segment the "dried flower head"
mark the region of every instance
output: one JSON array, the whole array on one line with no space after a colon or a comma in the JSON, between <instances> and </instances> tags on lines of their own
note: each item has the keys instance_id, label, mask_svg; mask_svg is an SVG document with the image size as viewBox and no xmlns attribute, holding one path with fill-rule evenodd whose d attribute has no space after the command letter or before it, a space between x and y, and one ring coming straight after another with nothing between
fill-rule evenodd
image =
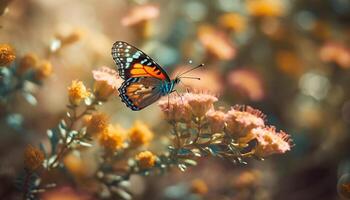
<instances>
[{"instance_id":1,"label":"dried flower head","mask_svg":"<svg viewBox=\"0 0 350 200\"><path fill-rule=\"evenodd\" d=\"M259 75L259 74L252 70L242 69L237 69L229 73L228 78L228 82L231 87L236 91L238 91L243 95L247 96L250 100L257 101L258 101L264 98L264 90L262 80Z\"/></svg>"},{"instance_id":2,"label":"dried flower head","mask_svg":"<svg viewBox=\"0 0 350 200\"><path fill-rule=\"evenodd\" d=\"M198 36L200 41L207 51L215 56L219 59L224 60L229 60L235 57L236 51L232 43L224 33L218 31L214 28L210 26L201 26L198 30Z\"/></svg>"},{"instance_id":3,"label":"dried flower head","mask_svg":"<svg viewBox=\"0 0 350 200\"><path fill-rule=\"evenodd\" d=\"M44 160L44 155L42 151L37 148L32 146L33 145L28 145L25 150L24 155L24 160L25 168L31 171L34 171L39 168L42 164Z\"/></svg>"},{"instance_id":4,"label":"dried flower head","mask_svg":"<svg viewBox=\"0 0 350 200\"><path fill-rule=\"evenodd\" d=\"M153 138L153 133L146 124L140 121L136 121L131 129L130 128L129 134L130 144L133 146L137 146L146 145L150 143Z\"/></svg>"},{"instance_id":5,"label":"dried flower head","mask_svg":"<svg viewBox=\"0 0 350 200\"><path fill-rule=\"evenodd\" d=\"M223 27L230 30L237 32L241 32L245 30L246 28L246 22L245 18L241 15L237 13L227 13L225 14L220 16L219 19L219 24Z\"/></svg>"},{"instance_id":6,"label":"dried flower head","mask_svg":"<svg viewBox=\"0 0 350 200\"><path fill-rule=\"evenodd\" d=\"M122 149L124 147L124 143L126 134L125 130L120 126L118 125L110 125L108 128L108 129L103 130L100 134L99 141L100 145L104 147L107 151L112 152Z\"/></svg>"},{"instance_id":7,"label":"dried flower head","mask_svg":"<svg viewBox=\"0 0 350 200\"><path fill-rule=\"evenodd\" d=\"M10 45L6 44L0 44L0 66L5 66L9 64L13 61L14 61L16 57L15 54L14 50Z\"/></svg>"},{"instance_id":8,"label":"dried flower head","mask_svg":"<svg viewBox=\"0 0 350 200\"><path fill-rule=\"evenodd\" d=\"M191 192L199 195L204 195L208 193L208 187L205 181L201 179L194 179L191 183Z\"/></svg>"},{"instance_id":9,"label":"dried flower head","mask_svg":"<svg viewBox=\"0 0 350 200\"><path fill-rule=\"evenodd\" d=\"M182 97L172 95L167 98L164 98L159 101L159 105L166 118L169 122L187 122L191 121L191 116L192 116L189 104L188 105L187 100Z\"/></svg>"},{"instance_id":10,"label":"dried flower head","mask_svg":"<svg viewBox=\"0 0 350 200\"><path fill-rule=\"evenodd\" d=\"M320 57L322 61L327 62L333 62L337 64L339 66L345 69L350 68L350 49L345 46L342 44L336 43L334 42L330 42L326 44L320 49Z\"/></svg>"},{"instance_id":11,"label":"dried flower head","mask_svg":"<svg viewBox=\"0 0 350 200\"><path fill-rule=\"evenodd\" d=\"M151 168L155 165L157 157L151 152L149 151L144 151L142 152L141 152L136 155L136 159L138 162L138 166L142 169L147 169Z\"/></svg>"},{"instance_id":12,"label":"dried flower head","mask_svg":"<svg viewBox=\"0 0 350 200\"><path fill-rule=\"evenodd\" d=\"M212 133L218 133L223 132L225 124L225 118L226 114L223 112L221 111L211 110L206 113L206 119L208 120L210 128Z\"/></svg>"},{"instance_id":13,"label":"dried flower head","mask_svg":"<svg viewBox=\"0 0 350 200\"><path fill-rule=\"evenodd\" d=\"M108 99L120 86L123 80L119 77L116 71L107 67L103 66L98 69L92 71L94 80L95 80L94 87L94 93L97 99L104 101Z\"/></svg>"},{"instance_id":14,"label":"dried flower head","mask_svg":"<svg viewBox=\"0 0 350 200\"><path fill-rule=\"evenodd\" d=\"M260 157L264 157L268 156L272 154L282 154L291 149L291 141L289 135L288 135L282 131L278 132L276 131L275 127L256 127L258 128L254 128L251 132L255 135L255 139L256 138L258 143L255 150L255 155Z\"/></svg>"},{"instance_id":15,"label":"dried flower head","mask_svg":"<svg viewBox=\"0 0 350 200\"><path fill-rule=\"evenodd\" d=\"M197 117L201 117L205 115L209 110L213 109L214 105L212 104L217 101L218 101L217 97L208 93L196 93L193 92L189 93L185 93L183 97L185 98L191 109L192 114Z\"/></svg>"},{"instance_id":16,"label":"dried flower head","mask_svg":"<svg viewBox=\"0 0 350 200\"><path fill-rule=\"evenodd\" d=\"M35 68L37 65L39 60L38 56L34 53L27 53L27 54L23 56L20 60L19 66L18 66L16 70L17 74L22 74L26 72L29 69Z\"/></svg>"},{"instance_id":17,"label":"dried flower head","mask_svg":"<svg viewBox=\"0 0 350 200\"><path fill-rule=\"evenodd\" d=\"M142 5L140 6L134 7L134 8L130 10L130 12L126 16L122 18L121 22L123 26L130 26L156 18L159 16L159 9L157 6L151 5Z\"/></svg>"},{"instance_id":18,"label":"dried flower head","mask_svg":"<svg viewBox=\"0 0 350 200\"><path fill-rule=\"evenodd\" d=\"M235 136L242 137L242 136L246 136L253 128L266 126L264 121L265 115L260 111L249 106L243 106L235 105L237 106L232 107L230 111L227 112L225 122L226 120L227 128L226 126L228 133L229 133Z\"/></svg>"},{"instance_id":19,"label":"dried flower head","mask_svg":"<svg viewBox=\"0 0 350 200\"><path fill-rule=\"evenodd\" d=\"M48 60L44 60L40 62L41 63L37 65L35 71L35 75L37 80L42 80L48 77L52 74L52 66L51 62L47 61Z\"/></svg>"},{"instance_id":20,"label":"dried flower head","mask_svg":"<svg viewBox=\"0 0 350 200\"><path fill-rule=\"evenodd\" d=\"M284 5L283 5L281 0L248 0L246 4L248 12L253 16L260 17L279 17L283 15L284 15L285 12Z\"/></svg>"},{"instance_id":21,"label":"dried flower head","mask_svg":"<svg viewBox=\"0 0 350 200\"><path fill-rule=\"evenodd\" d=\"M86 118L85 122L87 129L87 134L91 135L95 135L99 133L103 132L108 129L109 123L109 118L106 114L102 113L96 113Z\"/></svg>"},{"instance_id":22,"label":"dried flower head","mask_svg":"<svg viewBox=\"0 0 350 200\"><path fill-rule=\"evenodd\" d=\"M85 86L82 81L73 80L71 86L68 87L68 97L71 104L76 106L80 104L81 101L90 96L90 93Z\"/></svg>"}]
</instances>

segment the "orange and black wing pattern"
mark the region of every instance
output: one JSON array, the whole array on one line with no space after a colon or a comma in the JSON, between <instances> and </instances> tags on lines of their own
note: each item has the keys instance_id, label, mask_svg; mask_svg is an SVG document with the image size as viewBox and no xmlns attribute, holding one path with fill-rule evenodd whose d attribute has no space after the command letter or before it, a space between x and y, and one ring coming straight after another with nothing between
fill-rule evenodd
<instances>
[{"instance_id":1,"label":"orange and black wing pattern","mask_svg":"<svg viewBox=\"0 0 350 200\"><path fill-rule=\"evenodd\" d=\"M165 81L170 81L170 80L166 72L152 59L143 52L135 47L125 42L122 41L118 41L113 44L112 49L112 56L114 60L118 67L119 76L125 80L130 78L143 77L150 77L158 79Z\"/></svg>"},{"instance_id":2,"label":"orange and black wing pattern","mask_svg":"<svg viewBox=\"0 0 350 200\"><path fill-rule=\"evenodd\" d=\"M128 80L124 81L120 88L118 89L122 102L123 102L131 109L135 111L141 110L142 109L153 103L159 99L162 95L161 91L159 87L162 81L159 79L151 77L137 77L133 78L129 78Z\"/></svg>"}]
</instances>

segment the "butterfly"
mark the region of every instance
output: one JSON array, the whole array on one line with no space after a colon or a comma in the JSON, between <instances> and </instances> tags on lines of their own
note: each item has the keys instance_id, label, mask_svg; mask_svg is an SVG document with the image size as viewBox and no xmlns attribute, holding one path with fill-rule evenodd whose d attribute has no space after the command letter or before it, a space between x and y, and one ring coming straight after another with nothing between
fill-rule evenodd
<instances>
[{"instance_id":1,"label":"butterfly","mask_svg":"<svg viewBox=\"0 0 350 200\"><path fill-rule=\"evenodd\" d=\"M112 56L118 68L119 75L124 81L118 90L122 101L133 111L138 111L150 105L155 102L163 96L165 96L175 91L175 86L180 83L180 78L195 78L193 77L181 77L181 75L200 67L205 66L202 64L179 75L174 79L170 79L168 75L164 69L151 58L142 51L126 42L120 41L116 41L113 45L111 51Z\"/></svg>"}]
</instances>

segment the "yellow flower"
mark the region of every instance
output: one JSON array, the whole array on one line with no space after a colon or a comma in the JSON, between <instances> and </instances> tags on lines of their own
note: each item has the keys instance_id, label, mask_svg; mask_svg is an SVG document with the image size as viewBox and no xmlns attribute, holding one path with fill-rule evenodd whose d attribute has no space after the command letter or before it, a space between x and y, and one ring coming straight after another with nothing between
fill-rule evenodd
<instances>
[{"instance_id":1,"label":"yellow flower","mask_svg":"<svg viewBox=\"0 0 350 200\"><path fill-rule=\"evenodd\" d=\"M24 162L26 169L31 170L29 171L34 171L39 168L42 164L44 160L44 155L42 151L37 148L32 146L33 145L28 145L26 149L25 148L24 157Z\"/></svg>"},{"instance_id":2,"label":"yellow flower","mask_svg":"<svg viewBox=\"0 0 350 200\"><path fill-rule=\"evenodd\" d=\"M84 164L86 164L82 158L79 156L74 155L76 154L71 153L67 155L64 158L63 163L64 161L64 166L73 174L79 176L83 176L87 175L88 171L88 170Z\"/></svg>"},{"instance_id":3,"label":"yellow flower","mask_svg":"<svg viewBox=\"0 0 350 200\"><path fill-rule=\"evenodd\" d=\"M278 17L283 15L285 11L282 2L279 0L250 0L248 1L247 2L247 8L249 13L254 16L259 17Z\"/></svg>"},{"instance_id":4,"label":"yellow flower","mask_svg":"<svg viewBox=\"0 0 350 200\"><path fill-rule=\"evenodd\" d=\"M131 145L136 146L146 145L150 143L150 142L153 138L153 133L145 123L138 121L137 120L129 132L129 137L131 144Z\"/></svg>"},{"instance_id":5,"label":"yellow flower","mask_svg":"<svg viewBox=\"0 0 350 200\"><path fill-rule=\"evenodd\" d=\"M4 66L9 64L14 60L15 60L16 57L13 49L10 45L6 44L0 44L0 66Z\"/></svg>"},{"instance_id":6,"label":"yellow flower","mask_svg":"<svg viewBox=\"0 0 350 200\"><path fill-rule=\"evenodd\" d=\"M106 150L112 152L123 148L124 143L125 139L125 130L121 127L119 125L113 126L111 124L108 128L108 129L103 130L100 135L99 142Z\"/></svg>"},{"instance_id":7,"label":"yellow flower","mask_svg":"<svg viewBox=\"0 0 350 200\"><path fill-rule=\"evenodd\" d=\"M27 70L31 68L35 68L38 63L38 59L39 60L37 55L33 53L29 53L25 55L20 59L20 62L18 68L16 69L18 74L22 74L27 71Z\"/></svg>"},{"instance_id":8,"label":"yellow flower","mask_svg":"<svg viewBox=\"0 0 350 200\"><path fill-rule=\"evenodd\" d=\"M203 195L207 193L208 191L208 187L207 185L203 180L199 179L194 179L191 184L191 191L196 194Z\"/></svg>"},{"instance_id":9,"label":"yellow flower","mask_svg":"<svg viewBox=\"0 0 350 200\"><path fill-rule=\"evenodd\" d=\"M36 68L35 70L36 74L35 74L37 79L40 80L41 80L48 77L52 74L52 65L49 61L45 60L43 60Z\"/></svg>"},{"instance_id":10,"label":"yellow flower","mask_svg":"<svg viewBox=\"0 0 350 200\"><path fill-rule=\"evenodd\" d=\"M95 113L87 118L85 123L87 127L87 134L92 135L96 135L94 134L100 133L108 129L109 119L109 118L106 114L102 113Z\"/></svg>"},{"instance_id":11,"label":"yellow flower","mask_svg":"<svg viewBox=\"0 0 350 200\"><path fill-rule=\"evenodd\" d=\"M228 13L219 17L219 24L223 27L236 32L241 32L245 30L246 26L246 22L242 15L235 13Z\"/></svg>"},{"instance_id":12,"label":"yellow flower","mask_svg":"<svg viewBox=\"0 0 350 200\"><path fill-rule=\"evenodd\" d=\"M86 98L90 95L90 92L88 91L82 81L73 80L71 85L72 86L68 87L68 95L70 103L76 106L80 104L80 102Z\"/></svg>"},{"instance_id":13,"label":"yellow flower","mask_svg":"<svg viewBox=\"0 0 350 200\"><path fill-rule=\"evenodd\" d=\"M139 167L142 169L148 169L154 166L156 162L156 158L157 158L152 152L148 151L143 151L136 155L136 159L138 162Z\"/></svg>"}]
</instances>

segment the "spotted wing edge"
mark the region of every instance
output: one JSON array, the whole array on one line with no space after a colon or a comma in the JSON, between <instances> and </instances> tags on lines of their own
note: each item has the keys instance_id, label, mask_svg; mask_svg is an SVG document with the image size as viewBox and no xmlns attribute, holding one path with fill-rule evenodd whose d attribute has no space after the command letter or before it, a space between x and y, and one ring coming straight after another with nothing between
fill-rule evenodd
<instances>
[{"instance_id":1,"label":"spotted wing edge","mask_svg":"<svg viewBox=\"0 0 350 200\"><path fill-rule=\"evenodd\" d=\"M135 105L134 104L126 94L127 94L126 90L131 84L139 81L140 79L140 77L136 77L138 78L130 78L123 82L123 83L118 90L119 91L119 95L121 99L122 102L133 111L137 111L141 110L146 107L150 105L156 101L161 97L161 93L160 91L154 95L158 95L154 101L142 107L139 107Z\"/></svg>"},{"instance_id":2,"label":"spotted wing edge","mask_svg":"<svg viewBox=\"0 0 350 200\"><path fill-rule=\"evenodd\" d=\"M118 56L114 54L116 53L118 48L120 48L116 46L119 45L121 43L125 45L125 46L129 46L137 51L141 52L141 57L144 56L143 60L144 59L147 59L152 62L152 64L164 74L166 81L169 81L170 83L170 78L167 73L161 66L145 53L143 51L136 47L132 45L127 42L121 41L116 41L113 45L111 49L111 54L114 61L118 68L119 76L125 80L130 76L130 69L131 71L132 67L125 68L118 63L122 61L117 61ZM142 59L137 59L140 60ZM125 62L124 60L123 62ZM138 61L137 63L139 63Z\"/></svg>"}]
</instances>

